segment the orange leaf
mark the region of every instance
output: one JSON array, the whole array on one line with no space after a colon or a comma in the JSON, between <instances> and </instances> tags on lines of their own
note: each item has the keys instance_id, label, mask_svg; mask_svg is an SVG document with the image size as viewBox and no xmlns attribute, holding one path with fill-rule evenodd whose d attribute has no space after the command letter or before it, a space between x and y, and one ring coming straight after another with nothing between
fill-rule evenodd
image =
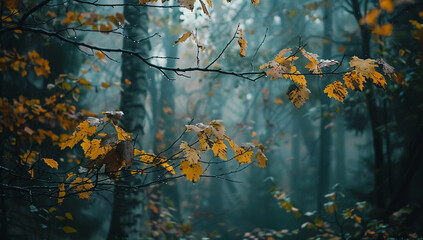
<instances>
[{"instance_id":1,"label":"orange leaf","mask_svg":"<svg viewBox=\"0 0 423 240\"><path fill-rule=\"evenodd\" d=\"M49 158L43 158L43 160L46 164L52 168L58 169L58 165L57 161L54 160Z\"/></svg>"}]
</instances>

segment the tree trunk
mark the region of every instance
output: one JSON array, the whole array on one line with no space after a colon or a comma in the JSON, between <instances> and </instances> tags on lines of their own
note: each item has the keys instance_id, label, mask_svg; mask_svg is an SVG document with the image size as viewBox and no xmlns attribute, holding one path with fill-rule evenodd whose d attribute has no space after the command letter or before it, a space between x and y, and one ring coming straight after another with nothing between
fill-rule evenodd
<instances>
[{"instance_id":1,"label":"tree trunk","mask_svg":"<svg viewBox=\"0 0 423 240\"><path fill-rule=\"evenodd\" d=\"M376 130L379 125L380 127L381 121L378 117L381 113L374 98L374 94L373 89L369 89L371 90L366 94L366 99L367 107L369 115L371 122L371 126L373 139L374 163L374 195L378 218L379 217L383 216L384 206L385 200L383 188L384 184L384 176L383 172L384 168L383 141L383 137L381 133ZM362 40L362 58L370 57L371 50L370 49L370 40L371 34L368 28L364 25L360 25L360 20L362 19L363 15L360 10L360 4L358 0L352 0L353 13L356 20L359 26L361 34Z\"/></svg>"},{"instance_id":2,"label":"tree trunk","mask_svg":"<svg viewBox=\"0 0 423 240\"><path fill-rule=\"evenodd\" d=\"M320 97L321 103L321 110L320 133L320 156L318 166L318 171L317 204L317 210L319 214L323 211L324 195L328 193L329 187L330 172L331 154L331 128L327 128L327 127L331 121L329 114L330 99L323 92L323 87L321 84L321 93ZM324 7L324 36L331 39L333 27L333 19L330 7ZM330 44L324 44L322 58L330 58L332 53Z\"/></svg>"},{"instance_id":3,"label":"tree trunk","mask_svg":"<svg viewBox=\"0 0 423 240\"><path fill-rule=\"evenodd\" d=\"M124 90L121 95L121 100L120 109L125 113L122 123L125 130L133 133L137 138L136 146L140 147L140 143L143 135L143 129L145 114L145 105L147 82L147 65L134 56L130 55L122 55L122 75L121 80ZM111 224L109 230L108 239L112 240L119 239L139 239L141 235L142 217L142 204L140 192L131 192L121 187L116 186L114 192L114 199ZM148 37L148 13L147 8L143 7L137 8L129 6L124 6L124 15L129 24L125 24L124 33L125 35L138 40ZM137 43L130 39L124 37L123 44L123 48L127 50L138 51L142 56L147 56L150 49L150 44L146 41L142 41L141 43ZM130 185L135 183L140 180L133 177L139 175L135 175L128 178L122 175L118 181L119 185ZM138 1L125 0L125 3L137 4ZM128 85L124 83L125 79L129 79L132 83Z\"/></svg>"}]
</instances>

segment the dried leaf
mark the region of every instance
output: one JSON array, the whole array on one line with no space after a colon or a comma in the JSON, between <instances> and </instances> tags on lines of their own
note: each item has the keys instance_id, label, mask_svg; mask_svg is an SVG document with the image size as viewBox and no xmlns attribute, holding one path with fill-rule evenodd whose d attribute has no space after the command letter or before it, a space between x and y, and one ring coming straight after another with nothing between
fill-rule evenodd
<instances>
[{"instance_id":1,"label":"dried leaf","mask_svg":"<svg viewBox=\"0 0 423 240\"><path fill-rule=\"evenodd\" d=\"M52 168L58 169L58 165L57 161L54 160L49 158L43 158L43 160L46 164Z\"/></svg>"},{"instance_id":2,"label":"dried leaf","mask_svg":"<svg viewBox=\"0 0 423 240\"><path fill-rule=\"evenodd\" d=\"M298 108L302 106L305 102L308 98L309 99L310 90L306 88L307 87L301 85L297 87L294 83L293 86L292 84L288 89L288 96L292 103Z\"/></svg>"},{"instance_id":3,"label":"dried leaf","mask_svg":"<svg viewBox=\"0 0 423 240\"><path fill-rule=\"evenodd\" d=\"M344 99L348 93L347 90L340 81L334 81L333 83L328 85L324 90L324 93L327 93L329 97L333 98L339 101L343 102Z\"/></svg>"},{"instance_id":4,"label":"dried leaf","mask_svg":"<svg viewBox=\"0 0 423 240\"><path fill-rule=\"evenodd\" d=\"M189 161L190 164L197 164L200 159L199 152L197 149L190 147L188 143L184 141L183 140L180 146L180 149L183 150L184 153L187 161Z\"/></svg>"},{"instance_id":5,"label":"dried leaf","mask_svg":"<svg viewBox=\"0 0 423 240\"><path fill-rule=\"evenodd\" d=\"M187 179L193 182L195 182L200 179L200 175L201 176L203 172L200 162L193 164L188 160L182 160L181 163L180 168L181 170L181 174L185 174Z\"/></svg>"},{"instance_id":6,"label":"dried leaf","mask_svg":"<svg viewBox=\"0 0 423 240\"><path fill-rule=\"evenodd\" d=\"M179 43L184 42L192 35L192 32L188 32L184 34L183 34L178 40L174 42L174 46L175 45Z\"/></svg>"}]
</instances>

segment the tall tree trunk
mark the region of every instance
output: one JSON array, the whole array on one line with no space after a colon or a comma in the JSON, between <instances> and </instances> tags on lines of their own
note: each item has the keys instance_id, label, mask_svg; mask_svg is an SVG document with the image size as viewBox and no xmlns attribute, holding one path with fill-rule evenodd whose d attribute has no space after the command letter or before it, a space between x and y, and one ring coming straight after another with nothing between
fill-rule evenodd
<instances>
[{"instance_id":1,"label":"tall tree trunk","mask_svg":"<svg viewBox=\"0 0 423 240\"><path fill-rule=\"evenodd\" d=\"M145 105L147 82L147 65L142 62L133 55L122 55L122 67L121 65L122 75L121 80L124 90L121 95L121 100L120 109L125 113L122 123L126 131L134 133L137 138L136 146L140 147L140 143L143 135L143 129L145 114ZM126 189L116 186L114 192L114 199L112 217L108 238L109 240L122 239L139 239L141 235L142 217L142 205L140 192L129 192ZM134 39L145 39L148 35L148 13L147 8L143 7L137 8L130 6L124 6L124 15L129 24L125 24L124 34ZM150 49L150 44L146 41L142 41L141 43L137 43L128 38L124 38L123 43L123 48L127 50L138 51L142 56L147 56ZM127 185L136 184L137 180L135 175L129 178L122 176L118 181L119 185ZM125 0L125 4L137 4L139 1ZM129 85L124 84L125 79L128 79L133 83Z\"/></svg>"},{"instance_id":2,"label":"tall tree trunk","mask_svg":"<svg viewBox=\"0 0 423 240\"><path fill-rule=\"evenodd\" d=\"M385 203L384 188L383 189L384 183L384 166L383 143L383 136L380 132L375 129L383 123L379 117L381 113L379 108L374 98L374 93L373 89L368 89L370 90L366 95L366 99L367 107L369 115L371 121L371 125L373 140L374 162L374 195L377 213L379 217L383 216L384 207ZM370 47L370 40L371 34L369 29L365 25L361 25L360 22L363 16L360 9L360 4L358 0L351 0L353 11L354 16L360 29L362 40L362 58L370 57L371 50ZM367 10L367 5L363 7Z\"/></svg>"},{"instance_id":3,"label":"tall tree trunk","mask_svg":"<svg viewBox=\"0 0 423 240\"><path fill-rule=\"evenodd\" d=\"M323 87L321 84L321 93L320 97L321 103L321 110L320 133L320 154L318 166L318 177L317 204L317 210L319 214L323 211L324 195L328 192L329 188L330 172L331 154L331 128L327 127L331 120L328 113L329 113L330 100L323 92ZM333 24L333 19L331 9L332 8L326 7L324 9L324 36L328 38L332 38ZM324 58L330 58L332 53L331 48L331 44L324 44L322 56Z\"/></svg>"},{"instance_id":4,"label":"tall tree trunk","mask_svg":"<svg viewBox=\"0 0 423 240\"><path fill-rule=\"evenodd\" d=\"M336 147L335 157L336 155L335 163L335 167L336 175L335 181L343 186L346 182L346 176L345 155L345 134L346 130L345 123L344 119L342 115L343 110L341 110L341 112L338 117L336 121Z\"/></svg>"}]
</instances>

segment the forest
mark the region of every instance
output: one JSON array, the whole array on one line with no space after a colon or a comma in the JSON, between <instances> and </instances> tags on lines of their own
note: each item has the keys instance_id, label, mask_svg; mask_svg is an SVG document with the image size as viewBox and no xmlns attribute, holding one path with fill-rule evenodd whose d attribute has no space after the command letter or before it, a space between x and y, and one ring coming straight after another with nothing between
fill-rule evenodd
<instances>
[{"instance_id":1,"label":"forest","mask_svg":"<svg viewBox=\"0 0 423 240\"><path fill-rule=\"evenodd\" d=\"M4 0L0 0L0 239L26 239L191 240L368 239L423 239L423 0Z\"/></svg>"}]
</instances>

